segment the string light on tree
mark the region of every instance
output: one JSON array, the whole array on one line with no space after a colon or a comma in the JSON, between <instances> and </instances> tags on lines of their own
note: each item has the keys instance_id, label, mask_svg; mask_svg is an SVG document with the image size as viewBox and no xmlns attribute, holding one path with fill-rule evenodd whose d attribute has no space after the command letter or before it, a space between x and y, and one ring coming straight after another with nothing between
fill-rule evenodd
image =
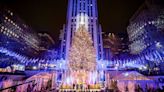
<instances>
[{"instance_id":1,"label":"string light on tree","mask_svg":"<svg viewBox=\"0 0 164 92\"><path fill-rule=\"evenodd\" d=\"M75 33L75 35L73 37L72 41L72 45L70 49L69 56L69 61L68 65L70 69L70 70L74 70L76 71L80 70L89 71L94 71L96 68L96 58L95 49L93 45L93 43L91 37L89 33L86 29L84 25L81 25Z\"/></svg>"}]
</instances>

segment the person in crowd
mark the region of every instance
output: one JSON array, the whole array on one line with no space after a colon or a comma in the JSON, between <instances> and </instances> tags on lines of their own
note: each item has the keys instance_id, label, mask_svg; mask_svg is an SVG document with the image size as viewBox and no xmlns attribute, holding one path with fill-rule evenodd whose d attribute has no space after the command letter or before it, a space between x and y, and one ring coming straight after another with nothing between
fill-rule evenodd
<instances>
[{"instance_id":1,"label":"person in crowd","mask_svg":"<svg viewBox=\"0 0 164 92\"><path fill-rule=\"evenodd\" d=\"M82 90L83 89L83 85L81 83L80 85L80 89Z\"/></svg>"},{"instance_id":2,"label":"person in crowd","mask_svg":"<svg viewBox=\"0 0 164 92\"><path fill-rule=\"evenodd\" d=\"M28 84L27 91L27 92L31 92L32 90L30 84Z\"/></svg>"},{"instance_id":3,"label":"person in crowd","mask_svg":"<svg viewBox=\"0 0 164 92\"><path fill-rule=\"evenodd\" d=\"M156 90L156 92L163 92L159 86L158 86Z\"/></svg>"},{"instance_id":4,"label":"person in crowd","mask_svg":"<svg viewBox=\"0 0 164 92\"><path fill-rule=\"evenodd\" d=\"M138 92L138 87L135 83L135 90L134 88L135 92Z\"/></svg>"},{"instance_id":5,"label":"person in crowd","mask_svg":"<svg viewBox=\"0 0 164 92\"><path fill-rule=\"evenodd\" d=\"M143 90L139 84L138 87L138 92L143 92Z\"/></svg>"},{"instance_id":6,"label":"person in crowd","mask_svg":"<svg viewBox=\"0 0 164 92\"><path fill-rule=\"evenodd\" d=\"M125 87L125 92L130 92L128 90L128 86Z\"/></svg>"},{"instance_id":7,"label":"person in crowd","mask_svg":"<svg viewBox=\"0 0 164 92\"><path fill-rule=\"evenodd\" d=\"M73 84L73 89L75 89L75 84Z\"/></svg>"}]
</instances>

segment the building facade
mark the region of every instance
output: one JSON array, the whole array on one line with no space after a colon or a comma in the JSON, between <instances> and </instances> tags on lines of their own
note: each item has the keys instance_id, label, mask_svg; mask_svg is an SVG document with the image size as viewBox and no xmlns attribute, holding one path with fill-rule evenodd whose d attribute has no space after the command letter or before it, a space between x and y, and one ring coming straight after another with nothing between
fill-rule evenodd
<instances>
[{"instance_id":1,"label":"building facade","mask_svg":"<svg viewBox=\"0 0 164 92\"><path fill-rule=\"evenodd\" d=\"M164 25L163 27L164 22L164 18L162 17L164 13L163 10L164 9L160 2L160 0L146 0L144 4L140 7L130 20L130 23L128 27L127 26L128 37L129 35L129 40L130 42L129 47L131 54L139 54L143 52L151 51L156 50L158 46L163 44L163 42L162 40L164 36L163 34Z\"/></svg>"},{"instance_id":2,"label":"building facade","mask_svg":"<svg viewBox=\"0 0 164 92\"><path fill-rule=\"evenodd\" d=\"M10 10L2 6L0 10L0 43L1 41L0 46L5 48L11 50L15 52L20 52L18 53L23 54L29 56L33 56L35 54L37 55L39 53L40 49L40 40L37 34L31 27L27 26L25 22L13 12ZM33 55L30 53L34 53Z\"/></svg>"},{"instance_id":3,"label":"building facade","mask_svg":"<svg viewBox=\"0 0 164 92\"><path fill-rule=\"evenodd\" d=\"M101 32L102 34L101 26L98 21L98 15L97 4L97 0L69 0L68 4L67 17L67 21L65 26L64 24L61 34L61 58L67 60L69 52L69 51L71 44L72 38L74 35L74 33L80 25L84 25L89 32L91 34L94 46L96 50L97 61L98 60L103 59L103 48L102 37Z\"/></svg>"},{"instance_id":4,"label":"building facade","mask_svg":"<svg viewBox=\"0 0 164 92\"><path fill-rule=\"evenodd\" d=\"M130 23L128 27L127 26L127 31L130 43L129 46L130 53L134 56L129 60L128 61L129 65L134 66L135 63L136 67L138 65L143 65L147 68L153 68L156 66L157 66L161 67L161 71L163 71L163 68L160 66L163 66L163 62L164 58L163 59L164 53L163 54L164 48L164 40L163 42L164 36L164 13L163 0L145 0L145 1L136 12L132 17L130 20Z\"/></svg>"},{"instance_id":5,"label":"building facade","mask_svg":"<svg viewBox=\"0 0 164 92\"><path fill-rule=\"evenodd\" d=\"M111 61L116 60L114 59L119 59L124 57L125 59L125 56L129 54L128 45L128 39L124 38L126 37L122 35L126 35L122 33L120 36L120 34L116 34L112 33L106 34L104 32L103 37L103 42L104 56L104 60Z\"/></svg>"}]
</instances>

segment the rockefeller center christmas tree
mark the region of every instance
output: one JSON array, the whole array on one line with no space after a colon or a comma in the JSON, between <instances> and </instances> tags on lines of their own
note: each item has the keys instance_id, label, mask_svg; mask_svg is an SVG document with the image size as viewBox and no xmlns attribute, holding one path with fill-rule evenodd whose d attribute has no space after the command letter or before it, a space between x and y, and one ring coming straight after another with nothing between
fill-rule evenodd
<instances>
[{"instance_id":1,"label":"rockefeller center christmas tree","mask_svg":"<svg viewBox=\"0 0 164 92\"><path fill-rule=\"evenodd\" d=\"M94 48L92 39L89 33L85 27L86 26L81 25L78 29L74 34L73 39L72 37L72 42L71 47L69 53L69 61L68 65L70 70L75 71L83 70L84 71L94 71L96 68L96 55L95 48Z\"/></svg>"}]
</instances>

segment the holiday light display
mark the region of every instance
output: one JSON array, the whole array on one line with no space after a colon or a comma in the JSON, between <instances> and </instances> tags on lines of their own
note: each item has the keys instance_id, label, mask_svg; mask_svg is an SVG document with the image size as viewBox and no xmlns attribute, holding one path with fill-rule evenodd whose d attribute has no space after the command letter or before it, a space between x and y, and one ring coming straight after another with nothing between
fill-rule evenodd
<instances>
[{"instance_id":1,"label":"holiday light display","mask_svg":"<svg viewBox=\"0 0 164 92\"><path fill-rule=\"evenodd\" d=\"M76 31L74 36L73 37L72 41L72 45L70 49L69 56L69 60L68 65L69 69L74 71L81 70L90 71L94 71L96 68L96 58L95 49L93 45L93 43L91 37L89 33L86 29L85 26L81 25L83 26L80 26L78 30Z\"/></svg>"},{"instance_id":2,"label":"holiday light display","mask_svg":"<svg viewBox=\"0 0 164 92\"><path fill-rule=\"evenodd\" d=\"M23 63L27 62L28 60L28 58L19 54L14 52L2 47L0 47L0 53L4 54L11 57L18 59L17 60L22 62Z\"/></svg>"},{"instance_id":3,"label":"holiday light display","mask_svg":"<svg viewBox=\"0 0 164 92\"><path fill-rule=\"evenodd\" d=\"M116 65L118 65L118 67L126 67L126 66L138 68L145 68L147 64L147 61L154 63L162 63L164 59L164 55L163 51L159 51L155 50L156 51L150 51L150 53L140 55L127 58L121 59L116 59L112 61L111 59L111 63L112 62ZM28 58L24 56L14 52L6 49L6 48L1 47L0 49L0 53L1 53L14 58L18 60L21 64L25 64L26 65L38 63L39 64L46 64L46 66L50 65L51 66L53 61L53 65L55 65L57 70L60 69L67 69L67 63L66 61L61 59L62 60L51 60L47 59L33 58ZM106 68L107 65L108 67L110 63L107 62L109 61L106 61L102 60L101 62L97 62L97 69L100 70L105 70ZM76 56L75 56L76 58L78 57ZM44 62L46 61L47 63Z\"/></svg>"}]
</instances>

